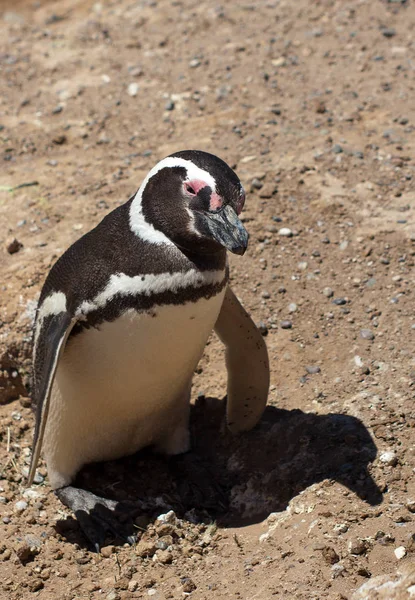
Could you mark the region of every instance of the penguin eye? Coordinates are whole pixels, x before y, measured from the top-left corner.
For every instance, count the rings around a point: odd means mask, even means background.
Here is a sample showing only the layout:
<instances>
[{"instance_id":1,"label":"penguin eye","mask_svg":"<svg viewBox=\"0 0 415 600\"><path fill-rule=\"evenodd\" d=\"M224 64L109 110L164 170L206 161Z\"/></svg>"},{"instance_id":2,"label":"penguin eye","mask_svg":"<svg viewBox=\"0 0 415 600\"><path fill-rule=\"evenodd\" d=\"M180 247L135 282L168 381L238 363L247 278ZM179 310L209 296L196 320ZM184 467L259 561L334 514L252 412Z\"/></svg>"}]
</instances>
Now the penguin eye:
<instances>
[{"instance_id":1,"label":"penguin eye","mask_svg":"<svg viewBox=\"0 0 415 600\"><path fill-rule=\"evenodd\" d=\"M184 186L186 191L190 194L192 195L196 195L196 191L195 190L189 182L185 182Z\"/></svg>"}]
</instances>

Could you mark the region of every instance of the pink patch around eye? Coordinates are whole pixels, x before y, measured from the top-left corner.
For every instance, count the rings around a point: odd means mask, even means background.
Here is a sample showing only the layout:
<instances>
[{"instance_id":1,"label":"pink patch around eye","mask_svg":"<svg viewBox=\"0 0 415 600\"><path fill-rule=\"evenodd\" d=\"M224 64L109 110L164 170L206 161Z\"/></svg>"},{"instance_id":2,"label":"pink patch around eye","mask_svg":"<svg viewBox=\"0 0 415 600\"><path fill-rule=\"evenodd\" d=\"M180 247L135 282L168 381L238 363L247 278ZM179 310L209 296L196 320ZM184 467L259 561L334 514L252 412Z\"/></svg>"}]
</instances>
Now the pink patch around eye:
<instances>
[{"instance_id":1,"label":"pink patch around eye","mask_svg":"<svg viewBox=\"0 0 415 600\"><path fill-rule=\"evenodd\" d=\"M223 204L223 200L222 199L217 193L213 192L211 195L210 199L209 208L211 210L217 210L221 208Z\"/></svg>"},{"instance_id":2,"label":"pink patch around eye","mask_svg":"<svg viewBox=\"0 0 415 600\"><path fill-rule=\"evenodd\" d=\"M186 181L184 184L185 189L190 193L195 195L203 188L207 186L206 182L199 180L194 179L190 181Z\"/></svg>"}]
</instances>

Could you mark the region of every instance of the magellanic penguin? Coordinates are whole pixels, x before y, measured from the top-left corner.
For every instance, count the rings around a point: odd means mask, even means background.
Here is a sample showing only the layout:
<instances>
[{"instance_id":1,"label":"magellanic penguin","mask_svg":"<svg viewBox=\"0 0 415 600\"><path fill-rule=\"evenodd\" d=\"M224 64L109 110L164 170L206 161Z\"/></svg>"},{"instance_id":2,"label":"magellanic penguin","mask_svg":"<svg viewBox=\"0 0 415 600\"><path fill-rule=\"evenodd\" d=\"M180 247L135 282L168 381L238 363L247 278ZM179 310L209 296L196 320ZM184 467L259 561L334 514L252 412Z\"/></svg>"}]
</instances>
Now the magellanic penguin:
<instances>
[{"instance_id":1,"label":"magellanic penguin","mask_svg":"<svg viewBox=\"0 0 415 600\"><path fill-rule=\"evenodd\" d=\"M34 363L33 398L37 413L29 481L31 485L42 447L51 485L60 499L78 515L89 515L97 501L112 509L112 503L70 485L83 465L123 457L147 446L170 455L186 452L189 448L189 405L192 376L213 328L226 347L226 364L228 373L227 424L232 433L249 430L258 422L266 404L269 385L269 366L266 346L260 333L229 287L226 250L242 255L247 248L248 235L238 216L244 205L245 193L237 176L225 162L211 154L194 150L175 153L160 161L148 174L136 194L109 214L93 229L72 245L53 266L41 292L34 328ZM94 544L97 531L84 520L81 525Z\"/></svg>"}]
</instances>

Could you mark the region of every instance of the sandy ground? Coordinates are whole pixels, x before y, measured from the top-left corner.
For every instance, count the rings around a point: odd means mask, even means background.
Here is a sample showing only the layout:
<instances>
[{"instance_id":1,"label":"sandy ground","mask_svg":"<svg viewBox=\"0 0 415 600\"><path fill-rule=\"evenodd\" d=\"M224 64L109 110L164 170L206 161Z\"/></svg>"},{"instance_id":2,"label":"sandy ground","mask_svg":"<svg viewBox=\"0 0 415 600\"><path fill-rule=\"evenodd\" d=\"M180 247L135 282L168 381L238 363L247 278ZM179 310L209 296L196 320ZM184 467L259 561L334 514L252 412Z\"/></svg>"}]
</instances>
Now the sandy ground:
<instances>
[{"instance_id":1,"label":"sandy ground","mask_svg":"<svg viewBox=\"0 0 415 600\"><path fill-rule=\"evenodd\" d=\"M0 7L0 135L3 164L0 176L0 599L196 599L409 599L415 596L414 295L415 207L414 5L408 0L318 0L235 2L175 1L3 0ZM51 492L43 465L31 490L24 488L34 423L30 403L30 332L36 301L47 271L63 250L136 190L147 171L165 154L190 147L214 152L235 168L249 193L243 219L252 239L244 258L231 258L232 286L265 334L273 371L269 405L258 428L236 439L222 428L226 376L220 342L212 337L194 380L192 423L193 450L187 461L174 463L146 452L129 459L84 470L87 482L105 495L124 500L149 499L149 509L135 518L140 543L133 548L111 539L100 556L90 552L76 522ZM173 508L166 524L156 517Z\"/></svg>"}]
</instances>

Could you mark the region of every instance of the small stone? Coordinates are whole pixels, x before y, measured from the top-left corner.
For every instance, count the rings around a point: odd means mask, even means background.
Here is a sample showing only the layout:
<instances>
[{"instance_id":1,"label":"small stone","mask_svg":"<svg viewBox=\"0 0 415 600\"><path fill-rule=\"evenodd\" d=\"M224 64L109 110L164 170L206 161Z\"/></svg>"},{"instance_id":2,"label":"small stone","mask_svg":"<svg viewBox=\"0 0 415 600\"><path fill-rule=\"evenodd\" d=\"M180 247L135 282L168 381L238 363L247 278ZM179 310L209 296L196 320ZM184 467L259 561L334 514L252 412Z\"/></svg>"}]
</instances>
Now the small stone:
<instances>
[{"instance_id":1,"label":"small stone","mask_svg":"<svg viewBox=\"0 0 415 600\"><path fill-rule=\"evenodd\" d=\"M267 336L268 334L268 329L267 325L263 322L262 321L258 323L257 327L263 337Z\"/></svg>"},{"instance_id":2,"label":"small stone","mask_svg":"<svg viewBox=\"0 0 415 600\"><path fill-rule=\"evenodd\" d=\"M19 513L23 512L27 509L28 505L27 501L21 500L15 503L15 511Z\"/></svg>"},{"instance_id":3,"label":"small stone","mask_svg":"<svg viewBox=\"0 0 415 600\"><path fill-rule=\"evenodd\" d=\"M170 100L168 101L167 101L165 105L165 109L166 111L170 111L174 110L175 106L175 105L174 101Z\"/></svg>"},{"instance_id":4,"label":"small stone","mask_svg":"<svg viewBox=\"0 0 415 600\"><path fill-rule=\"evenodd\" d=\"M66 135L63 134L55 136L52 140L52 142L57 145L61 145L65 143L67 140L67 139Z\"/></svg>"},{"instance_id":5,"label":"small stone","mask_svg":"<svg viewBox=\"0 0 415 600\"><path fill-rule=\"evenodd\" d=\"M337 144L335 144L332 149L333 153L338 154L343 152L343 149L341 145Z\"/></svg>"},{"instance_id":6,"label":"small stone","mask_svg":"<svg viewBox=\"0 0 415 600\"><path fill-rule=\"evenodd\" d=\"M346 240L342 241L339 245L339 249L343 251L346 250L349 244L350 243Z\"/></svg>"},{"instance_id":7,"label":"small stone","mask_svg":"<svg viewBox=\"0 0 415 600\"><path fill-rule=\"evenodd\" d=\"M31 561L39 552L39 547L35 546L30 546L28 543L24 542L17 547L15 551L18 558L20 562L24 565Z\"/></svg>"},{"instance_id":8,"label":"small stone","mask_svg":"<svg viewBox=\"0 0 415 600\"><path fill-rule=\"evenodd\" d=\"M199 59L195 58L196 59L192 59L189 63L190 68L198 68L196 67L200 66L201 62Z\"/></svg>"},{"instance_id":9,"label":"small stone","mask_svg":"<svg viewBox=\"0 0 415 600\"><path fill-rule=\"evenodd\" d=\"M153 556L156 552L157 548L154 542L141 540L137 545L136 548L136 554L142 558L149 557Z\"/></svg>"},{"instance_id":10,"label":"small stone","mask_svg":"<svg viewBox=\"0 0 415 600\"><path fill-rule=\"evenodd\" d=\"M111 545L101 548L101 555L105 558L109 558L115 551L115 547L114 545Z\"/></svg>"},{"instance_id":11,"label":"small stone","mask_svg":"<svg viewBox=\"0 0 415 600\"><path fill-rule=\"evenodd\" d=\"M289 320L284 320L280 322L280 327L283 329L291 329L292 327L292 322Z\"/></svg>"},{"instance_id":12,"label":"small stone","mask_svg":"<svg viewBox=\"0 0 415 600\"><path fill-rule=\"evenodd\" d=\"M392 28L382 28L382 32L383 36L387 38L391 38L395 36L396 34L396 30Z\"/></svg>"},{"instance_id":13,"label":"small stone","mask_svg":"<svg viewBox=\"0 0 415 600\"><path fill-rule=\"evenodd\" d=\"M373 341L375 338L375 336L371 330L367 329L361 329L360 332L360 336L361 338L366 340Z\"/></svg>"},{"instance_id":14,"label":"small stone","mask_svg":"<svg viewBox=\"0 0 415 600\"><path fill-rule=\"evenodd\" d=\"M59 105L57 106L52 110L52 114L58 114L62 112L63 110L63 106Z\"/></svg>"},{"instance_id":15,"label":"small stone","mask_svg":"<svg viewBox=\"0 0 415 600\"><path fill-rule=\"evenodd\" d=\"M117 591L113 590L112 590L105 596L106 600L120 600L120 596Z\"/></svg>"},{"instance_id":16,"label":"small stone","mask_svg":"<svg viewBox=\"0 0 415 600\"><path fill-rule=\"evenodd\" d=\"M261 188L259 191L259 197L262 198L270 198L276 193L277 189L275 185L276 184L269 183L265 183Z\"/></svg>"},{"instance_id":17,"label":"small stone","mask_svg":"<svg viewBox=\"0 0 415 600\"><path fill-rule=\"evenodd\" d=\"M251 191L256 190L260 190L263 186L264 184L258 178L254 178L251 182Z\"/></svg>"},{"instance_id":18,"label":"small stone","mask_svg":"<svg viewBox=\"0 0 415 600\"><path fill-rule=\"evenodd\" d=\"M338 563L340 559L339 556L333 548L329 546L325 546L322 550L322 555L326 563L332 565Z\"/></svg>"},{"instance_id":19,"label":"small stone","mask_svg":"<svg viewBox=\"0 0 415 600\"><path fill-rule=\"evenodd\" d=\"M40 590L43 589L44 585L44 583L41 579L37 578L33 579L29 579L29 581L28 585L31 592L35 592Z\"/></svg>"},{"instance_id":20,"label":"small stone","mask_svg":"<svg viewBox=\"0 0 415 600\"><path fill-rule=\"evenodd\" d=\"M137 94L139 90L139 86L138 83L134 82L133 82L129 84L127 89L128 93L131 97L135 97Z\"/></svg>"},{"instance_id":21,"label":"small stone","mask_svg":"<svg viewBox=\"0 0 415 600\"><path fill-rule=\"evenodd\" d=\"M292 237L293 235L293 233L291 229L284 227L280 229L279 230L278 232L280 236L287 237Z\"/></svg>"},{"instance_id":22,"label":"small stone","mask_svg":"<svg viewBox=\"0 0 415 600\"><path fill-rule=\"evenodd\" d=\"M182 587L182 591L185 593L190 593L198 588L191 578L186 577L182 577L184 578L181 578Z\"/></svg>"},{"instance_id":23,"label":"small stone","mask_svg":"<svg viewBox=\"0 0 415 600\"><path fill-rule=\"evenodd\" d=\"M345 298L341 297L340 297L332 300L332 303L339 306L345 305L347 302Z\"/></svg>"},{"instance_id":24,"label":"small stone","mask_svg":"<svg viewBox=\"0 0 415 600\"><path fill-rule=\"evenodd\" d=\"M404 546L400 546L394 550L394 553L397 559L399 560L405 557L406 555L406 549Z\"/></svg>"},{"instance_id":25,"label":"small stone","mask_svg":"<svg viewBox=\"0 0 415 600\"><path fill-rule=\"evenodd\" d=\"M172 511L166 512L168 513L161 514L157 517L157 521L164 523L172 524L172 525L176 524L177 520L177 518L175 512L171 510Z\"/></svg>"},{"instance_id":26,"label":"small stone","mask_svg":"<svg viewBox=\"0 0 415 600\"><path fill-rule=\"evenodd\" d=\"M329 244L330 243L330 239L326 236L324 236L321 240L321 242L325 244Z\"/></svg>"},{"instance_id":27,"label":"small stone","mask_svg":"<svg viewBox=\"0 0 415 600\"><path fill-rule=\"evenodd\" d=\"M304 271L308 268L308 263L306 261L302 261L298 263L298 269Z\"/></svg>"},{"instance_id":28,"label":"small stone","mask_svg":"<svg viewBox=\"0 0 415 600\"><path fill-rule=\"evenodd\" d=\"M410 499L410 500L407 501L406 506L408 510L412 513L415 513L415 500Z\"/></svg>"},{"instance_id":29,"label":"small stone","mask_svg":"<svg viewBox=\"0 0 415 600\"><path fill-rule=\"evenodd\" d=\"M380 462L381 462L387 466L395 466L399 462L395 453L391 451L387 451L382 453L379 457Z\"/></svg>"},{"instance_id":30,"label":"small stone","mask_svg":"<svg viewBox=\"0 0 415 600\"><path fill-rule=\"evenodd\" d=\"M321 372L321 368L318 366L306 366L305 368L308 374L317 374Z\"/></svg>"},{"instance_id":31,"label":"small stone","mask_svg":"<svg viewBox=\"0 0 415 600\"><path fill-rule=\"evenodd\" d=\"M265 299L269 299L271 296L269 292L265 290L261 293L261 297Z\"/></svg>"},{"instance_id":32,"label":"small stone","mask_svg":"<svg viewBox=\"0 0 415 600\"><path fill-rule=\"evenodd\" d=\"M334 295L334 291L329 287L325 287L322 291L323 295L324 295L328 298L332 297Z\"/></svg>"},{"instance_id":33,"label":"small stone","mask_svg":"<svg viewBox=\"0 0 415 600\"><path fill-rule=\"evenodd\" d=\"M173 558L173 554L170 551L166 550L158 550L156 554L157 560L163 564L168 564L172 563Z\"/></svg>"},{"instance_id":34,"label":"small stone","mask_svg":"<svg viewBox=\"0 0 415 600\"><path fill-rule=\"evenodd\" d=\"M23 244L20 242L15 238L12 238L14 239L8 241L6 245L7 251L10 254L14 254L18 252L23 248Z\"/></svg>"},{"instance_id":35,"label":"small stone","mask_svg":"<svg viewBox=\"0 0 415 600\"><path fill-rule=\"evenodd\" d=\"M361 555L365 553L368 548L367 542L366 541L360 539L350 540L348 547L350 553L354 555Z\"/></svg>"},{"instance_id":36,"label":"small stone","mask_svg":"<svg viewBox=\"0 0 415 600\"><path fill-rule=\"evenodd\" d=\"M291 313L293 313L297 311L298 307L296 303L290 303L288 307L288 311Z\"/></svg>"}]
</instances>

